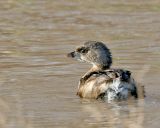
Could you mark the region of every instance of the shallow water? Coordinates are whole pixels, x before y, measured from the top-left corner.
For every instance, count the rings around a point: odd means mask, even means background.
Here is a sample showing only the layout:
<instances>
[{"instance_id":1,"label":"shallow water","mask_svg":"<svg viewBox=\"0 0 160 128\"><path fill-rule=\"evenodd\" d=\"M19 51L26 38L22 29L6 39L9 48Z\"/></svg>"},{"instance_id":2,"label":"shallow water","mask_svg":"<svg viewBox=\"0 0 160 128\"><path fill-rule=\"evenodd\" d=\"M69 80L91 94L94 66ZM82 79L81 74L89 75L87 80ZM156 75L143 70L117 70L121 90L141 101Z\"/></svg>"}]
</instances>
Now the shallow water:
<instances>
[{"instance_id":1,"label":"shallow water","mask_svg":"<svg viewBox=\"0 0 160 128\"><path fill-rule=\"evenodd\" d=\"M35 1L31 0L2 0L0 9L0 128L70 128L74 127L81 128L101 128L105 127L118 128L159 128L160 112L160 78L159 80L160 72L160 4L159 0L140 0L130 2L126 0L117 2L112 0L91 1L69 0L61 0L57 1L47 0L43 1L39 0ZM133 101L114 103L107 103L102 101L88 100L82 100L76 96L76 91L79 78L89 69L90 65L74 61L66 58L66 54L78 46L89 40L96 40L105 42L112 52L114 62L112 67L119 67L131 70L136 80L145 86L147 98Z\"/></svg>"}]
</instances>

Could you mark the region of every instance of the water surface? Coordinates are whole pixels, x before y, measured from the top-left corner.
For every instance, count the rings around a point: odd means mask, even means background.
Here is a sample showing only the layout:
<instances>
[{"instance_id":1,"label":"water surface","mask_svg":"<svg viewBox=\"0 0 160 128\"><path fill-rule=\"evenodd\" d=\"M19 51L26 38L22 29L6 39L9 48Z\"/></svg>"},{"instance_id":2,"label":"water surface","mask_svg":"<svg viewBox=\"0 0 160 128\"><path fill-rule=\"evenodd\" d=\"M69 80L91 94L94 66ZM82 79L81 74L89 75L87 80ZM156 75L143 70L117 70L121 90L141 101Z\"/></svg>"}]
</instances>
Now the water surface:
<instances>
[{"instance_id":1,"label":"water surface","mask_svg":"<svg viewBox=\"0 0 160 128\"><path fill-rule=\"evenodd\" d=\"M60 1L47 0L43 1L39 0L35 1L31 0L2 0L0 9L0 128L45 128L101 128L105 127L116 128L159 128L160 112L160 78L159 80L160 72L160 4L158 0L141 0L129 1L125 0L117 2L110 0L91 1L89 0L84 1L76 0L58 0ZM74 61L66 58L66 54L75 48L89 40L103 41L111 49L113 56L113 67L119 67L131 70L136 80L145 86L147 98L134 101L114 103L107 103L102 101L88 100L83 100L76 96L76 91L79 78L90 68L90 65Z\"/></svg>"}]
</instances>

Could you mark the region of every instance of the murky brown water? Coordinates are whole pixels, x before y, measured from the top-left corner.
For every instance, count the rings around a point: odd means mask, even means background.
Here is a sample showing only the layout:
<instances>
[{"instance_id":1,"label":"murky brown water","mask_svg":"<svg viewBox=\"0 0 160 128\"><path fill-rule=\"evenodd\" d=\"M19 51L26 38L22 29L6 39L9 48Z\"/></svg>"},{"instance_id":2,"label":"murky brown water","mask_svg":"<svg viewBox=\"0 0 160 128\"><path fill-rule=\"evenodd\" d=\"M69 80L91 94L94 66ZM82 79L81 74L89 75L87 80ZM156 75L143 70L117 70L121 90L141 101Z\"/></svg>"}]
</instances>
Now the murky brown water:
<instances>
[{"instance_id":1,"label":"murky brown water","mask_svg":"<svg viewBox=\"0 0 160 128\"><path fill-rule=\"evenodd\" d=\"M118 2L111 0L107 0L94 1L88 0L84 1L78 0L61 0L57 1L51 0L1 0L0 3L0 127L3 128L89 128L100 128L104 127L117 128L159 128L160 112L160 48L160 0L131 1L124 0ZM117 67L126 68L132 71L137 81L145 85L147 94L146 100L138 100L134 102L108 103L97 101L82 100L75 95L79 78L89 69L89 65L70 60L65 55L77 46L89 40L96 40L105 42L112 51L114 62L113 67Z\"/></svg>"}]
</instances>

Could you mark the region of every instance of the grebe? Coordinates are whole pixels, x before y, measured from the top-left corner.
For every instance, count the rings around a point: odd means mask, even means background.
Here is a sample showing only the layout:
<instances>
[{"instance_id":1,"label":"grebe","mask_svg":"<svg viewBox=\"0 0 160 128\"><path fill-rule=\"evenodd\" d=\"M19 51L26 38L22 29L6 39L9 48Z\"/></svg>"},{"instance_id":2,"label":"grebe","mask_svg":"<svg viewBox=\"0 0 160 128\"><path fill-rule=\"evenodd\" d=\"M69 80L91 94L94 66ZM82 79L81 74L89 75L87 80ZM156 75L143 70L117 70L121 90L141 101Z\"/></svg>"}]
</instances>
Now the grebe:
<instances>
[{"instance_id":1,"label":"grebe","mask_svg":"<svg viewBox=\"0 0 160 128\"><path fill-rule=\"evenodd\" d=\"M130 97L138 98L137 87L136 83L132 77L130 71L122 69L113 69L111 68L112 60L112 56L110 51L107 47L106 45L101 42L93 41L89 41L84 43L84 45L79 47L74 51L68 54L68 57L73 58L77 60L89 63L93 65L91 69L83 76L82 77L79 82L77 94L78 95L82 98L107 99L108 101L113 100L120 100L127 99Z\"/></svg>"}]
</instances>

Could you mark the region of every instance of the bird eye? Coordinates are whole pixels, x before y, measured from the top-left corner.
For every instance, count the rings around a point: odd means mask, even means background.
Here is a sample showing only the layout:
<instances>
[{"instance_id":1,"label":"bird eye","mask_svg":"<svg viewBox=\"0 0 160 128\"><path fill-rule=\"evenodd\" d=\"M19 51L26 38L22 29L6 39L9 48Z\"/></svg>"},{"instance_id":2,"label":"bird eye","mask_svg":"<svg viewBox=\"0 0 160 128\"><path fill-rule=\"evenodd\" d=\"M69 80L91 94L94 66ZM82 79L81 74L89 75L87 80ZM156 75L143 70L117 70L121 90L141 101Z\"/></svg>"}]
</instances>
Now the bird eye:
<instances>
[{"instance_id":1,"label":"bird eye","mask_svg":"<svg viewBox=\"0 0 160 128\"><path fill-rule=\"evenodd\" d=\"M77 52L82 53L83 53L83 54L88 52L88 48L84 47L80 47L82 48L78 48L77 51Z\"/></svg>"}]
</instances>

